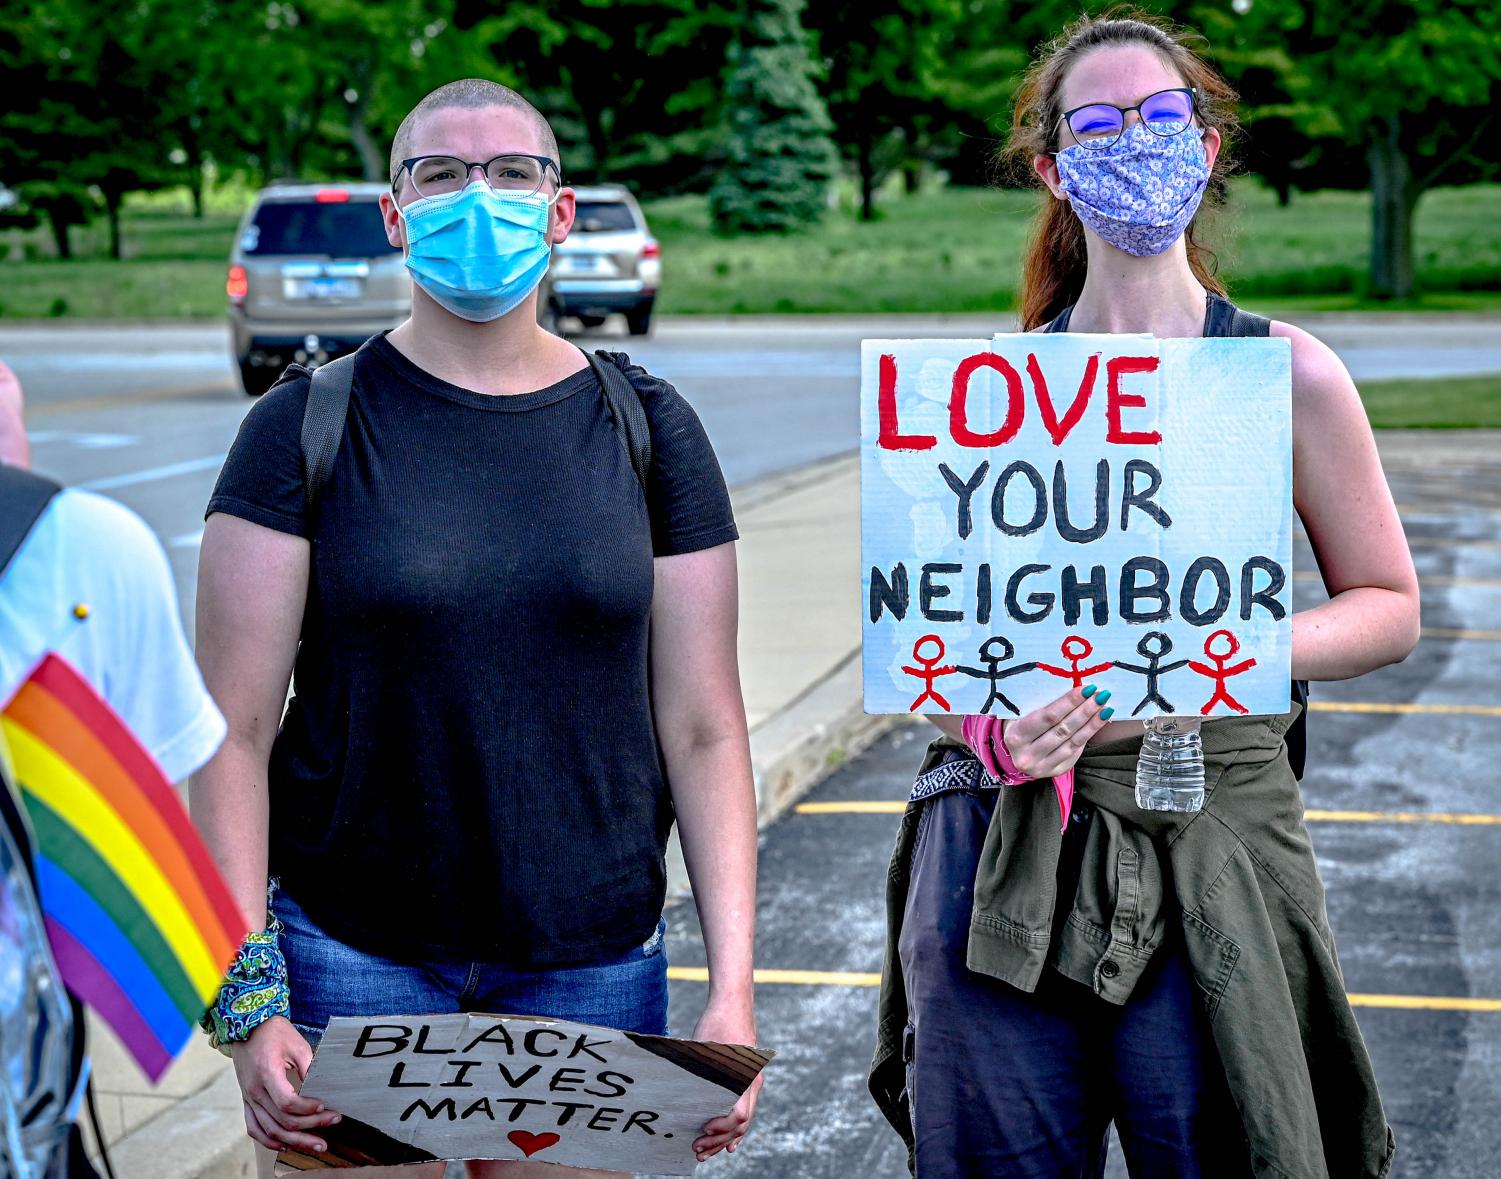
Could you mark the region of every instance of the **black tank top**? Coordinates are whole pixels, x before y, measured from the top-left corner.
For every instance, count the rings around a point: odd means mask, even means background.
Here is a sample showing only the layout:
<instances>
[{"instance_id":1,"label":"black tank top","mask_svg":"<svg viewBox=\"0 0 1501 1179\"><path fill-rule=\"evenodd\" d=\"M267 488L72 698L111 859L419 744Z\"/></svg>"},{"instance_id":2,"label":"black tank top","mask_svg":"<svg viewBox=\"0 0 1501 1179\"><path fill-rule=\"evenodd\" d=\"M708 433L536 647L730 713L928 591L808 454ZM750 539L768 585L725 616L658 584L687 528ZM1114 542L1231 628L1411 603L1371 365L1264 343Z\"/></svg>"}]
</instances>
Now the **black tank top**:
<instances>
[{"instance_id":1,"label":"black tank top","mask_svg":"<svg viewBox=\"0 0 1501 1179\"><path fill-rule=\"evenodd\" d=\"M1214 292L1208 292L1202 335L1206 337L1265 337L1269 335L1271 322L1268 318L1245 311ZM1285 737L1291 767L1297 779L1301 780L1305 768L1307 746L1306 725L1308 698L1308 681L1294 680L1292 684L1292 696L1303 708L1296 721L1288 728ZM1040 330L1047 333L1067 332L1074 305L1069 305Z\"/></svg>"}]
</instances>

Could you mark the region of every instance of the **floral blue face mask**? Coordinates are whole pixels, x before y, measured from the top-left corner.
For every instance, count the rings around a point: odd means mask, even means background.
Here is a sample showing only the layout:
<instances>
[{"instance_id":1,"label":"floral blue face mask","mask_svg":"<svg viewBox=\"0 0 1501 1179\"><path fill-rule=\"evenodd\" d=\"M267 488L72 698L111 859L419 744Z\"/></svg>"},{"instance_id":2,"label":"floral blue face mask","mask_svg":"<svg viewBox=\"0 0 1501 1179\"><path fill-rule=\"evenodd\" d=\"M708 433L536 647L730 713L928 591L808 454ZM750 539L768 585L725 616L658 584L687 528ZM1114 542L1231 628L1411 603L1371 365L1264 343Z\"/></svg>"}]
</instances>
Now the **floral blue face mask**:
<instances>
[{"instance_id":1,"label":"floral blue face mask","mask_svg":"<svg viewBox=\"0 0 1501 1179\"><path fill-rule=\"evenodd\" d=\"M552 199L540 194L501 194L479 179L458 192L417 199L400 211L407 227L408 251L406 265L414 280L439 304L456 316L472 322L490 322L513 310L537 288L551 260L547 229Z\"/></svg>"},{"instance_id":2,"label":"floral blue face mask","mask_svg":"<svg viewBox=\"0 0 1501 1179\"><path fill-rule=\"evenodd\" d=\"M1176 242L1196 214L1210 173L1202 137L1194 128L1172 136L1157 135L1139 122L1128 127L1112 146L1096 150L1075 144L1060 150L1056 156L1060 185L1080 220L1103 240L1130 255L1140 257L1160 254Z\"/></svg>"}]
</instances>

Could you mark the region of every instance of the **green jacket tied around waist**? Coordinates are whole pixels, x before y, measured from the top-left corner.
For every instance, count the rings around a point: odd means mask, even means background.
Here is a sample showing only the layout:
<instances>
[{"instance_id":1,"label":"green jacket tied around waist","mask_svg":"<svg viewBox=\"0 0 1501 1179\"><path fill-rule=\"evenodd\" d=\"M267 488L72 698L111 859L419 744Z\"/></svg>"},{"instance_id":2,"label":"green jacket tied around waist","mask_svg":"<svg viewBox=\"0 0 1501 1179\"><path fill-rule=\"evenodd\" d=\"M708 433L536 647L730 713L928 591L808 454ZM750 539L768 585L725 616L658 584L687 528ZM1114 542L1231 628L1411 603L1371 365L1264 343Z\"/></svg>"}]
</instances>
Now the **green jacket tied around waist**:
<instances>
[{"instance_id":1,"label":"green jacket tied around waist","mask_svg":"<svg viewBox=\"0 0 1501 1179\"><path fill-rule=\"evenodd\" d=\"M1207 799L1197 814L1140 811L1134 801L1134 779L1140 736L1090 746L1076 768L1076 794L1093 808L1078 885L1057 939L1053 934L1061 837L1057 801L1047 782L1001 790L977 867L967 955L968 968L1031 993L1045 968L1056 969L1112 1003L1124 1004L1172 922L1178 924L1259 1179L1362 1179L1387 1175L1395 1149L1367 1052L1345 993L1298 786L1289 766L1283 736L1299 709L1281 716L1216 719L1202 727ZM888 933L880 998L878 1042L869 1081L876 1102L911 1148L912 1137L901 1050L908 1009L897 952L920 802L905 812L887 877ZM942 737L930 745L922 773L965 747Z\"/></svg>"}]
</instances>

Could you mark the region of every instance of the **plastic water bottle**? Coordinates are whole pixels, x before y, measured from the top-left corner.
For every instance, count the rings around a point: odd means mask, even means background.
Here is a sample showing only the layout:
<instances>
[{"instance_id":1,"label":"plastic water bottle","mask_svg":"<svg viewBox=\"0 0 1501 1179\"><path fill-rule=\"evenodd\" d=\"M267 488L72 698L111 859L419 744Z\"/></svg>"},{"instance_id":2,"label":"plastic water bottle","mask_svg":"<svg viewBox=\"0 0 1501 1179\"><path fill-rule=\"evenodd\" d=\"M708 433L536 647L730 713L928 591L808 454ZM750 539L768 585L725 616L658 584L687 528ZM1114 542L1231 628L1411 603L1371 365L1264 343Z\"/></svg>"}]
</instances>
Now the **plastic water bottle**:
<instances>
[{"instance_id":1,"label":"plastic water bottle","mask_svg":"<svg viewBox=\"0 0 1501 1179\"><path fill-rule=\"evenodd\" d=\"M1135 796L1138 807L1147 811L1196 812L1202 808L1205 795L1204 761L1200 732L1201 719L1194 717L1156 717L1147 721L1136 773Z\"/></svg>"}]
</instances>

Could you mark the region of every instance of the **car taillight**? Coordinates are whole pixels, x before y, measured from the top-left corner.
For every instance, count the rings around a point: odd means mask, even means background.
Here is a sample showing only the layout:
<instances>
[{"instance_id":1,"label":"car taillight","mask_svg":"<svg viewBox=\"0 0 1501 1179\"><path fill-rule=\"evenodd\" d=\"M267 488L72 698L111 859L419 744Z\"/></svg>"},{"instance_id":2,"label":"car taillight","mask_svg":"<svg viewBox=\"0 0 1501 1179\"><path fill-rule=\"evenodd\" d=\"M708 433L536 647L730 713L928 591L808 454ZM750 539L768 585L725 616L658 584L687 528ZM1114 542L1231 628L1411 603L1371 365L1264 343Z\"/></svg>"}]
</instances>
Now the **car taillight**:
<instances>
[{"instance_id":1,"label":"car taillight","mask_svg":"<svg viewBox=\"0 0 1501 1179\"><path fill-rule=\"evenodd\" d=\"M315 197L317 203L348 203L350 196L348 190L340 188L325 188L317 190Z\"/></svg>"},{"instance_id":2,"label":"car taillight","mask_svg":"<svg viewBox=\"0 0 1501 1179\"><path fill-rule=\"evenodd\" d=\"M659 258L661 254L660 244L654 240L648 240L641 250L640 256L644 259L651 258Z\"/></svg>"},{"instance_id":3,"label":"car taillight","mask_svg":"<svg viewBox=\"0 0 1501 1179\"><path fill-rule=\"evenodd\" d=\"M226 293L231 302L237 305L243 304L248 292L248 282L245 267L238 265L233 265L229 267L226 285Z\"/></svg>"}]
</instances>

